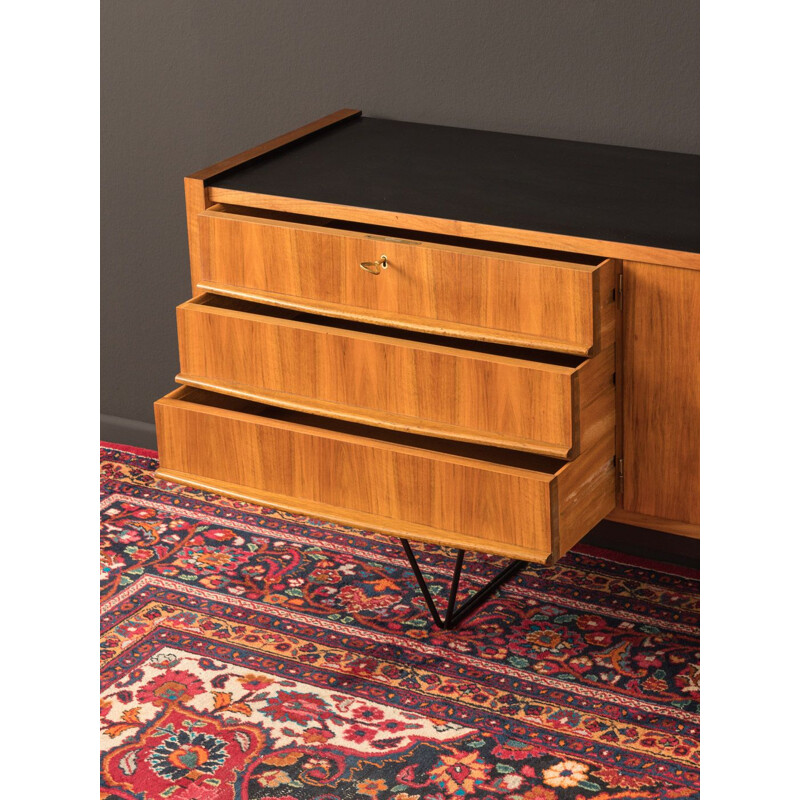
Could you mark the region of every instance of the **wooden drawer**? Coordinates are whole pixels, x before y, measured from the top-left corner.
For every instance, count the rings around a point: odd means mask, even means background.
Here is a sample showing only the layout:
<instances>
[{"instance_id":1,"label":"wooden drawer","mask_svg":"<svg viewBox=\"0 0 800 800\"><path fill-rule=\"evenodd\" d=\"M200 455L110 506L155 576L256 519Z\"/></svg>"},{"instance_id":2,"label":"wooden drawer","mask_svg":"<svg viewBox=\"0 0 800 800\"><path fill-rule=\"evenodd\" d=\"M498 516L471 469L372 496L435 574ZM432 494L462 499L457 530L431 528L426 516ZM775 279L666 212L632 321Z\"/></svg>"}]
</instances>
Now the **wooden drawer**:
<instances>
[{"instance_id":1,"label":"wooden drawer","mask_svg":"<svg viewBox=\"0 0 800 800\"><path fill-rule=\"evenodd\" d=\"M614 347L608 347L596 358L543 352L499 344L468 341L317 316L237 299L206 294L181 305L177 310L181 371L178 382L289 408L406 431L518 449L563 458L574 458L615 428Z\"/></svg>"},{"instance_id":2,"label":"wooden drawer","mask_svg":"<svg viewBox=\"0 0 800 800\"><path fill-rule=\"evenodd\" d=\"M417 330L584 355L597 353L609 337L613 342L615 262L594 257L554 253L527 247L361 225L357 231L346 223L303 217L233 207L215 206L198 214L198 255L197 288L283 306ZM374 275L359 266L361 262L376 262L385 254L388 266Z\"/></svg>"},{"instance_id":3,"label":"wooden drawer","mask_svg":"<svg viewBox=\"0 0 800 800\"><path fill-rule=\"evenodd\" d=\"M395 535L545 563L556 559L613 509L615 501L614 440L611 433L572 462L485 446L446 441L314 416L183 386L154 404L161 466L157 476L266 505Z\"/></svg>"}]
</instances>

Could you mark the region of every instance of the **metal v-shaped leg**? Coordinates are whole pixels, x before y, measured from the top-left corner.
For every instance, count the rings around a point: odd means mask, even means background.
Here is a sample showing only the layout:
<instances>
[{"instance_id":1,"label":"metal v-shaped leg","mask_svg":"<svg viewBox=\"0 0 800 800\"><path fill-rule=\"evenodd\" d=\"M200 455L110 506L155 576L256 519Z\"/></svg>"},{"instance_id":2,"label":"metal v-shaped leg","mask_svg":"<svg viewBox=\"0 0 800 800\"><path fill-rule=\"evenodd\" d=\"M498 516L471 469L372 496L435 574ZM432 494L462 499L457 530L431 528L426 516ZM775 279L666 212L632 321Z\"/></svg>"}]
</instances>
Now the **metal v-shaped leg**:
<instances>
[{"instance_id":1,"label":"metal v-shaped leg","mask_svg":"<svg viewBox=\"0 0 800 800\"><path fill-rule=\"evenodd\" d=\"M477 592L459 608L455 609L455 604L463 561L465 553L463 549L458 550L446 613L443 621L440 616L417 562L408 540L400 539L406 554L419 585L420 589L436 625L445 630L450 630L480 606L506 581L514 575L522 568L526 566L527 562L519 560L513 561L485 586Z\"/></svg>"}]
</instances>

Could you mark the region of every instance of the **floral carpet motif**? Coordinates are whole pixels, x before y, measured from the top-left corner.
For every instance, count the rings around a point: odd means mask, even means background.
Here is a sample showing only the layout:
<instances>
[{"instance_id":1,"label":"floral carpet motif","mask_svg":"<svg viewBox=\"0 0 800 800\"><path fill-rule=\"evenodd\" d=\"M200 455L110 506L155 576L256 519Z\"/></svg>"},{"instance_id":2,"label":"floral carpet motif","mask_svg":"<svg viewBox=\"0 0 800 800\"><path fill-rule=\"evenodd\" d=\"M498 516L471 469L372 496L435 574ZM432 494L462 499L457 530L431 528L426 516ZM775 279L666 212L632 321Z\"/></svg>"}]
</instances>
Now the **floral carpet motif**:
<instances>
[{"instance_id":1,"label":"floral carpet motif","mask_svg":"<svg viewBox=\"0 0 800 800\"><path fill-rule=\"evenodd\" d=\"M335 800L435 800L506 797L512 800L621 800L699 797L699 582L692 571L644 562L582 546L548 569L531 565L506 584L485 606L450 633L435 628L398 541L388 537L260 507L155 479L156 459L148 452L107 445L101 449L102 504L101 551L101 797L105 800ZM418 562L441 603L446 598L453 567L453 551L417 543ZM467 553L461 583L464 597L487 582L506 562L501 558Z\"/></svg>"}]
</instances>

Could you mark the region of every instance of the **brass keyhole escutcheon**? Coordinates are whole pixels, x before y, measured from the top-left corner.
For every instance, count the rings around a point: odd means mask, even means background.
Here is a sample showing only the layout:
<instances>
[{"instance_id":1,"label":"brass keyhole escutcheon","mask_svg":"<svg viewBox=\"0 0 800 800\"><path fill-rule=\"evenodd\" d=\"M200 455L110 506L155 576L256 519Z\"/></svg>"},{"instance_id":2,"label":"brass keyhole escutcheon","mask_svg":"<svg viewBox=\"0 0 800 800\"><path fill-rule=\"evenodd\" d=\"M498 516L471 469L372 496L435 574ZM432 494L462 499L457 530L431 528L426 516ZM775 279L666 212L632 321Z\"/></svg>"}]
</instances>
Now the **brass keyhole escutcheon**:
<instances>
[{"instance_id":1,"label":"brass keyhole escutcheon","mask_svg":"<svg viewBox=\"0 0 800 800\"><path fill-rule=\"evenodd\" d=\"M380 260L371 262L360 262L360 268L376 276L380 274L380 269L388 269L388 261L386 255L381 255Z\"/></svg>"}]
</instances>

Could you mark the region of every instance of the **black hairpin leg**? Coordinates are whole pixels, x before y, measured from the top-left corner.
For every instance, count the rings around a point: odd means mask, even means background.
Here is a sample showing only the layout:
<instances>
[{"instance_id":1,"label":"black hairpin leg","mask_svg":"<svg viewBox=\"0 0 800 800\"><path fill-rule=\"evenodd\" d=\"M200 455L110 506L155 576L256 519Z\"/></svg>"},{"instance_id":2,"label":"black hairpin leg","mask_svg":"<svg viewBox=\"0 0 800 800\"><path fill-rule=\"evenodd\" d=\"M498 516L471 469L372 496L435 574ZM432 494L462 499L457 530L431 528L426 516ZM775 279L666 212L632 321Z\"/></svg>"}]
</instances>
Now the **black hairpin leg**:
<instances>
[{"instance_id":1,"label":"black hairpin leg","mask_svg":"<svg viewBox=\"0 0 800 800\"><path fill-rule=\"evenodd\" d=\"M435 623L439 628L450 630L487 600L502 584L518 572L521 568L525 567L527 562L519 560L515 560L506 567L491 581L476 593L459 608L455 609L455 604L465 550L458 550L445 619L441 619L417 562L408 540L401 539L402 544L418 583L421 591Z\"/></svg>"}]
</instances>

